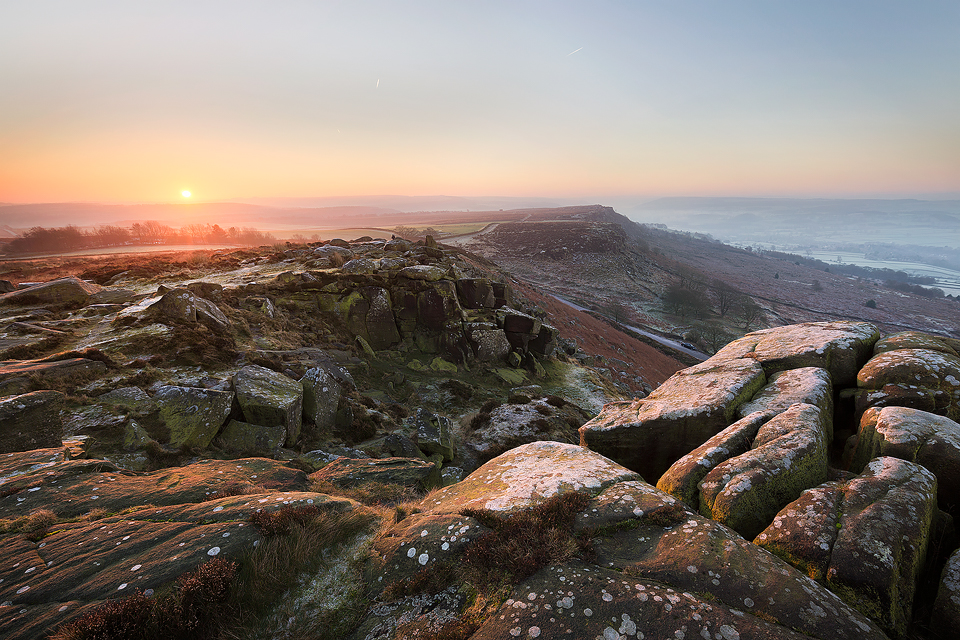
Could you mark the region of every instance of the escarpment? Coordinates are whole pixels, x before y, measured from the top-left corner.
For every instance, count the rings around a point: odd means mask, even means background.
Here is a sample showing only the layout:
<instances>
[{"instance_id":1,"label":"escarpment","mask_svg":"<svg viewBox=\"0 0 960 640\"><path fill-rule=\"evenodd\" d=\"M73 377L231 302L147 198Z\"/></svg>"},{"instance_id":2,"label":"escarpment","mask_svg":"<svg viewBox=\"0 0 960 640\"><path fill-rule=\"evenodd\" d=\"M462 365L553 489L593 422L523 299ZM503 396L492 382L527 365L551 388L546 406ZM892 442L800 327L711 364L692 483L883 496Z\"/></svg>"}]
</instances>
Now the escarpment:
<instances>
[{"instance_id":1,"label":"escarpment","mask_svg":"<svg viewBox=\"0 0 960 640\"><path fill-rule=\"evenodd\" d=\"M78 279L0 300L0 394L0 630L8 638L67 637L135 615L160 629L163 611L184 610L219 633L267 637L407 638L938 638L957 627L958 542L953 528L960 463L960 388L955 341L913 332L882 337L868 322L815 322L746 334L701 364L679 371L646 395L581 364L586 359L566 332L576 317L556 319L520 299L510 280L481 261L437 246L396 240L340 242L236 259L229 270L156 282L112 273L95 286ZM190 603L197 584L210 596L201 606Z\"/></svg>"}]
</instances>

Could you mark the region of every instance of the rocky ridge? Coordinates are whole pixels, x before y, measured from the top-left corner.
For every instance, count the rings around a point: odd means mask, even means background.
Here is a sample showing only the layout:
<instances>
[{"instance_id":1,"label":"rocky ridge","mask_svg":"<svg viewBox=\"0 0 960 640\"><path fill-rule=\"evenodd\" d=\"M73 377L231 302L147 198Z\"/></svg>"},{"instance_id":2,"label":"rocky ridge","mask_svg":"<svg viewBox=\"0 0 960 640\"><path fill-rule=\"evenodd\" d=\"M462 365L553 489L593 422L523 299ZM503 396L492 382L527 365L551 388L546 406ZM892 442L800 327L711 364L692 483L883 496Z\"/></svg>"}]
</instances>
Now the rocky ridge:
<instances>
[{"instance_id":1,"label":"rocky ridge","mask_svg":"<svg viewBox=\"0 0 960 640\"><path fill-rule=\"evenodd\" d=\"M4 563L0 584L0 626L9 637L36 637L132 591L159 599L174 579L217 557L248 565L255 549L279 536L262 513L287 514L308 507L312 519L368 510L344 492L374 486L443 487L416 504L398 505L380 530L351 531L328 547L352 557L347 570L328 559L290 585L255 629L265 638L316 628L317 620L349 620L337 637L594 637L829 638L934 637L957 624L952 491L960 426L954 420L960 398L955 340L918 334L887 336L865 322L811 323L750 333L699 366L679 372L646 398L610 403L593 420L558 394L560 373L583 369L556 350L562 341L536 314L509 307L509 299L435 247L408 247L393 257L383 244L343 243L314 253L303 271L278 265L267 284L260 270L239 287L208 281L152 291L112 292L114 302L71 302L51 316L41 312L65 303L28 301L5 307L6 319L69 335L5 333L9 349L34 350L37 357L3 363L5 452L0 457L0 507L4 515ZM481 406L468 430L455 431L437 407L487 398L496 385L510 396ZM530 441L484 462L484 442L502 441L511 424ZM335 349L284 344L297 322ZM404 417L394 408L402 397L421 403L421 410ZM382 377L381 395L357 393L371 377ZM203 365L183 340L204 339ZM537 437L568 438L579 425L580 445ZM67 282L87 300L102 292ZM135 371L149 344L158 357ZM432 375L426 394L409 380ZM467 475L448 473L458 464L480 467ZM243 456L255 448L277 459ZM499 553L513 564L493 565ZM321 578L338 575L335 588Z\"/></svg>"}]
</instances>

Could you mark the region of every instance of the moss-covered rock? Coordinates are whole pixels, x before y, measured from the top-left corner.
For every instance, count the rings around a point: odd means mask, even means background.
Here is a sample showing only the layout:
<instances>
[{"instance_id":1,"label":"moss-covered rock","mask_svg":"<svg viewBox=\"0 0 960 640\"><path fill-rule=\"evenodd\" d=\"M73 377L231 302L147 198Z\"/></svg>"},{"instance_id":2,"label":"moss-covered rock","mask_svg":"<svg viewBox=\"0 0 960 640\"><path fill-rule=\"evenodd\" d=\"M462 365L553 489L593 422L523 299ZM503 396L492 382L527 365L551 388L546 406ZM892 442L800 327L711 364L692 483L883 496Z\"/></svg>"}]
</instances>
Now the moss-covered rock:
<instances>
[{"instance_id":1,"label":"moss-covered rock","mask_svg":"<svg viewBox=\"0 0 960 640\"><path fill-rule=\"evenodd\" d=\"M159 407L159 416L170 432L170 444L175 447L206 448L217 434L229 415L234 394L216 390L175 386L160 386L153 398Z\"/></svg>"},{"instance_id":2,"label":"moss-covered rock","mask_svg":"<svg viewBox=\"0 0 960 640\"><path fill-rule=\"evenodd\" d=\"M248 455L261 454L269 454L282 445L286 437L286 429L282 426L268 427L246 423L231 419L217 438L217 444L223 449L231 453Z\"/></svg>"},{"instance_id":3,"label":"moss-covered rock","mask_svg":"<svg viewBox=\"0 0 960 640\"><path fill-rule=\"evenodd\" d=\"M64 394L56 391L48 390L28 393L0 399L0 453L6 453L56 447L62 444L63 430L61 414L64 404Z\"/></svg>"},{"instance_id":4,"label":"moss-covered rock","mask_svg":"<svg viewBox=\"0 0 960 640\"><path fill-rule=\"evenodd\" d=\"M700 510L702 514L730 527L748 539L752 539L766 527L783 507L799 497L803 490L816 486L826 481L828 472L826 426L827 417L816 407L808 404L797 404L767 422L759 429L751 450L718 465L706 475L700 485Z\"/></svg>"},{"instance_id":5,"label":"moss-covered rock","mask_svg":"<svg viewBox=\"0 0 960 640\"><path fill-rule=\"evenodd\" d=\"M820 580L852 606L878 622L892 638L904 638L911 616L914 596L925 560L934 518L936 514L936 478L922 466L896 458L882 457L870 462L862 474L847 482L827 484L804 493L799 500L787 506L755 541Z\"/></svg>"},{"instance_id":6,"label":"moss-covered rock","mask_svg":"<svg viewBox=\"0 0 960 640\"><path fill-rule=\"evenodd\" d=\"M302 424L304 386L284 375L258 365L249 365L240 369L234 377L236 396L246 421L260 426L283 426L286 430L285 446L293 446L299 437Z\"/></svg>"}]
</instances>

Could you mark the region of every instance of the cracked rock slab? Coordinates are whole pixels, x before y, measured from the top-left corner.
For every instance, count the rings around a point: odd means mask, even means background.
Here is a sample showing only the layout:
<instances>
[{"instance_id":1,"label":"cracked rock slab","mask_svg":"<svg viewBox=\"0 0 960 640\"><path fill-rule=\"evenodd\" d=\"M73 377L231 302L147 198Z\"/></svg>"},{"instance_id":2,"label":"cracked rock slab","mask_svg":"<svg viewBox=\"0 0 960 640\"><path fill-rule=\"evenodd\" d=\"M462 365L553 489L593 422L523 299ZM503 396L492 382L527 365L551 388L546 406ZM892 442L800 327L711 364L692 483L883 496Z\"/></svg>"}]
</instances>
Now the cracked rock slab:
<instances>
[{"instance_id":1,"label":"cracked rock slab","mask_svg":"<svg viewBox=\"0 0 960 640\"><path fill-rule=\"evenodd\" d=\"M735 421L737 410L763 386L766 380L763 369L757 361L749 359L722 361L712 359L675 374L643 400L605 405L600 415L580 427L581 444L639 473L653 483L678 459L702 444Z\"/></svg>"}]
</instances>

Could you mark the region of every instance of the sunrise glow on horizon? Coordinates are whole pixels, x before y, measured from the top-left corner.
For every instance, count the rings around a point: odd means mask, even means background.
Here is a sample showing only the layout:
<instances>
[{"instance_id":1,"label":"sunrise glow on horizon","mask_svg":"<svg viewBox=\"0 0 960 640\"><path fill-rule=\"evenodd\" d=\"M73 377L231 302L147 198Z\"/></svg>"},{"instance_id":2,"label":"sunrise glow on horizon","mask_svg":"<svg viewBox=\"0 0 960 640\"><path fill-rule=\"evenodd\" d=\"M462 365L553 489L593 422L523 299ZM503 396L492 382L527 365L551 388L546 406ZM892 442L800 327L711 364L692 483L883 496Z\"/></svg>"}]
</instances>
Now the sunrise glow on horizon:
<instances>
[{"instance_id":1,"label":"sunrise glow on horizon","mask_svg":"<svg viewBox=\"0 0 960 640\"><path fill-rule=\"evenodd\" d=\"M477 195L581 197L591 202L614 196L737 195L830 197L960 195L960 6L953 2L815 2L791 4L747 2L636 3L491 3L379 2L334 3L172 2L147 6L106 0L91 3L39 0L0 7L0 59L17 62L0 66L0 203L59 202L196 202L198 186L204 202L251 197L357 195Z\"/></svg>"}]
</instances>

